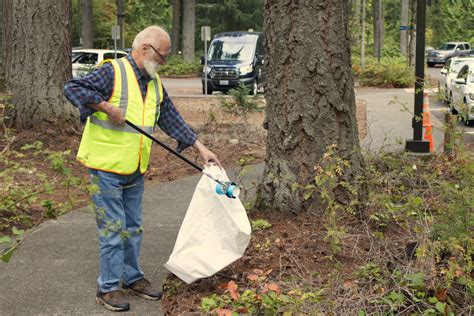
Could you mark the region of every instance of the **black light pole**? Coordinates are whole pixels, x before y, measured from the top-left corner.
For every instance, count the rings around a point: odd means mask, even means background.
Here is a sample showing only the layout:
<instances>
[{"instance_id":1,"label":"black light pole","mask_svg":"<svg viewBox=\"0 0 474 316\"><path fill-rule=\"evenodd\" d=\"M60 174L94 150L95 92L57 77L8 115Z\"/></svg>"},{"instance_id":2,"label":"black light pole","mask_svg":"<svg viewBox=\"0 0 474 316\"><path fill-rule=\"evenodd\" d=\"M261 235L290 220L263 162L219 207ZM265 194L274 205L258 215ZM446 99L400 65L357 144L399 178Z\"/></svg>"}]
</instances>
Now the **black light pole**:
<instances>
[{"instance_id":1,"label":"black light pole","mask_svg":"<svg viewBox=\"0 0 474 316\"><path fill-rule=\"evenodd\" d=\"M412 126L414 130L413 139L406 140L405 150L410 152L421 153L429 153L429 141L422 140L423 128L422 124L423 112L424 77L425 38L426 0L417 0L416 31L416 47L415 74L416 78L415 87L415 99L414 116L412 120Z\"/></svg>"}]
</instances>

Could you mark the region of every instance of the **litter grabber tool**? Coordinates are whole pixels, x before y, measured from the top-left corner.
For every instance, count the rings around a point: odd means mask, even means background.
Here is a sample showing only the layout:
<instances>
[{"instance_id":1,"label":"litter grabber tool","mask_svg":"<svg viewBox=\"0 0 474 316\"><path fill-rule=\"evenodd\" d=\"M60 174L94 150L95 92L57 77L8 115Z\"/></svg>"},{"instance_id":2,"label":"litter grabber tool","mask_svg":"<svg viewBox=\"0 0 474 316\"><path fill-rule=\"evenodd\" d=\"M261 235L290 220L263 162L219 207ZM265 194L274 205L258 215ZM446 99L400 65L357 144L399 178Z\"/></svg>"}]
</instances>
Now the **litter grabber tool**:
<instances>
[{"instance_id":1,"label":"litter grabber tool","mask_svg":"<svg viewBox=\"0 0 474 316\"><path fill-rule=\"evenodd\" d=\"M217 194L226 196L230 198L237 198L240 192L240 189L236 183L228 181L222 181L216 178L207 172L201 167L194 162L185 157L161 141L157 139L148 133L129 121L125 119L125 123L134 129L147 137L165 149L169 152L190 165L217 183L215 190Z\"/></svg>"}]
</instances>

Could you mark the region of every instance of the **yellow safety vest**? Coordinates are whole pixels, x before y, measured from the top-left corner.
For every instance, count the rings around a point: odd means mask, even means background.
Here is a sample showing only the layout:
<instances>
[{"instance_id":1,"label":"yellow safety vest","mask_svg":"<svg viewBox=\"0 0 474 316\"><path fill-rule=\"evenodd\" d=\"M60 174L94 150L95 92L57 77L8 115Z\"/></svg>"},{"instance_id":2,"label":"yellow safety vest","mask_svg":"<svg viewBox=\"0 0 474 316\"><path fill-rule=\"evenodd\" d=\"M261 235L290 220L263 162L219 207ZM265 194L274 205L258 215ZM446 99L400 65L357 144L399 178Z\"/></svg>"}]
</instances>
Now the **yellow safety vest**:
<instances>
[{"instance_id":1,"label":"yellow safety vest","mask_svg":"<svg viewBox=\"0 0 474 316\"><path fill-rule=\"evenodd\" d=\"M88 118L83 134L78 152L77 159L89 168L127 175L135 172L139 167L141 174L145 173L148 166L152 141L143 135L127 125L119 126L114 125L110 122L107 114L97 111ZM125 115L125 118L149 133L152 133L160 113L160 106L163 99L163 93L161 81L158 75L155 79L148 83L146 96L143 100L138 82L131 64L125 57L120 59L111 61L114 69L114 86L112 94L108 102L114 106L120 108Z\"/></svg>"}]
</instances>

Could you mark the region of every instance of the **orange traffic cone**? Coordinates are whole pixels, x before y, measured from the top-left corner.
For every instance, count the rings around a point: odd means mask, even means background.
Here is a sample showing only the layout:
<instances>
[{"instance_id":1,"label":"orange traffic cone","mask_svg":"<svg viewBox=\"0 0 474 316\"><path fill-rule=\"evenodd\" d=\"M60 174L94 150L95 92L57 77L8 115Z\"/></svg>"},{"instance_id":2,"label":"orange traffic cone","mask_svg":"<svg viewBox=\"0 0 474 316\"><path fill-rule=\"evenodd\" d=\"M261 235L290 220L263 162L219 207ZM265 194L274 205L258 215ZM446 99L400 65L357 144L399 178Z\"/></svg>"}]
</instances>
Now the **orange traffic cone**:
<instances>
[{"instance_id":1,"label":"orange traffic cone","mask_svg":"<svg viewBox=\"0 0 474 316\"><path fill-rule=\"evenodd\" d=\"M430 151L433 152L434 150L434 144L432 132L432 126L430 116L429 100L428 93L424 91L423 106L423 127L425 127L425 132L424 139L429 141L430 145Z\"/></svg>"}]
</instances>

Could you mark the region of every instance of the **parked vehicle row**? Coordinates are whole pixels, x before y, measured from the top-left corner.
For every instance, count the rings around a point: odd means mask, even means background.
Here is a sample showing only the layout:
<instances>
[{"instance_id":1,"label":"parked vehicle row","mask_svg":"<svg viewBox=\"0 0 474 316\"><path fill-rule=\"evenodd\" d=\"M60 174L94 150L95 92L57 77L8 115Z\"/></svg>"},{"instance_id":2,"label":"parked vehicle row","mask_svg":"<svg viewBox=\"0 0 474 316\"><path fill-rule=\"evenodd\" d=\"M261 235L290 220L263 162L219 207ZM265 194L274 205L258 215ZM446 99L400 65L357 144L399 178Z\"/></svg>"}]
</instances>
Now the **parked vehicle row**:
<instances>
[{"instance_id":1,"label":"parked vehicle row","mask_svg":"<svg viewBox=\"0 0 474 316\"><path fill-rule=\"evenodd\" d=\"M447 60L453 57L460 56L469 56L471 52L471 47L469 43L465 42L449 42L442 44L439 48L434 50L430 50L427 55L427 63L428 67L432 67L438 64L445 64Z\"/></svg>"},{"instance_id":2,"label":"parked vehicle row","mask_svg":"<svg viewBox=\"0 0 474 316\"><path fill-rule=\"evenodd\" d=\"M447 60L440 72L440 77L438 83L439 92L441 99L447 103L452 113L461 115L466 125L471 125L474 121L474 56L472 57L454 57Z\"/></svg>"},{"instance_id":3,"label":"parked vehicle row","mask_svg":"<svg viewBox=\"0 0 474 316\"><path fill-rule=\"evenodd\" d=\"M450 108L453 114L460 114L464 121L467 126L471 126L474 122L474 57L472 60L465 63L459 71L456 79L454 79L452 86L452 94Z\"/></svg>"}]
</instances>

